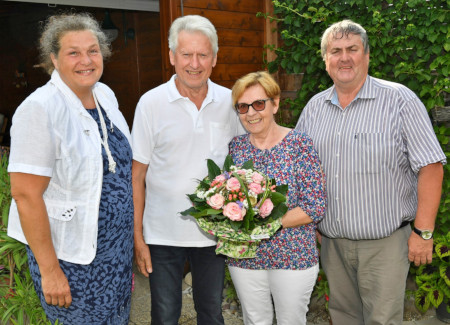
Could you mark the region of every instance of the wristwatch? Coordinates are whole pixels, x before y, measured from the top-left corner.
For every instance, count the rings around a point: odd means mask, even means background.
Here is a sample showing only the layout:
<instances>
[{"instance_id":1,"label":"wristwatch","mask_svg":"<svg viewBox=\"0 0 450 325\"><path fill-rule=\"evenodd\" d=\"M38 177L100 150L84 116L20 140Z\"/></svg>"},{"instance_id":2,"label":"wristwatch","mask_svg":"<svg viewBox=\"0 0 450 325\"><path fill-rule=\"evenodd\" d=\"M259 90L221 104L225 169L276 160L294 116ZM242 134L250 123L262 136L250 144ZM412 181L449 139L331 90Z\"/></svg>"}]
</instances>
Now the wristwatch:
<instances>
[{"instance_id":1,"label":"wristwatch","mask_svg":"<svg viewBox=\"0 0 450 325\"><path fill-rule=\"evenodd\" d=\"M422 237L424 240L428 240L432 238L433 236L433 231L427 230L420 230L415 227L413 229L415 233Z\"/></svg>"}]
</instances>

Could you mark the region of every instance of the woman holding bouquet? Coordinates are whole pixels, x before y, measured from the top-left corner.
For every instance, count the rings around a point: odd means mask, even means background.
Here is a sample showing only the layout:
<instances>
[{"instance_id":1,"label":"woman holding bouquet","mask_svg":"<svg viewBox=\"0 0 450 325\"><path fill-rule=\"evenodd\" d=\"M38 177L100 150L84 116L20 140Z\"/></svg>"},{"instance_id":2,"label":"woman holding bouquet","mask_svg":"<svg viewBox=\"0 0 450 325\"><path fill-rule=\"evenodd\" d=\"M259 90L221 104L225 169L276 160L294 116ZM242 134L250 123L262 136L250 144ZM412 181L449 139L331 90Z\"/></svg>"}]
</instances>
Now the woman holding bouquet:
<instances>
[{"instance_id":1,"label":"woman holding bouquet","mask_svg":"<svg viewBox=\"0 0 450 325\"><path fill-rule=\"evenodd\" d=\"M289 186L287 197L288 212L281 219L282 229L270 238L261 242L257 249L256 257L247 259L228 259L229 270L242 306L245 324L272 324L273 318L272 298L274 303L277 325L306 324L306 315L310 298L319 270L319 260L315 233L317 224L324 216L326 203L325 182L318 156L309 137L294 130L278 125L273 116L278 111L280 98L280 88L268 72L255 72L240 78L233 87L232 92L233 103L248 134L236 137L231 142L229 146L234 163L239 166L249 160L253 161L255 169L276 180L277 185L285 184Z\"/></svg>"}]
</instances>

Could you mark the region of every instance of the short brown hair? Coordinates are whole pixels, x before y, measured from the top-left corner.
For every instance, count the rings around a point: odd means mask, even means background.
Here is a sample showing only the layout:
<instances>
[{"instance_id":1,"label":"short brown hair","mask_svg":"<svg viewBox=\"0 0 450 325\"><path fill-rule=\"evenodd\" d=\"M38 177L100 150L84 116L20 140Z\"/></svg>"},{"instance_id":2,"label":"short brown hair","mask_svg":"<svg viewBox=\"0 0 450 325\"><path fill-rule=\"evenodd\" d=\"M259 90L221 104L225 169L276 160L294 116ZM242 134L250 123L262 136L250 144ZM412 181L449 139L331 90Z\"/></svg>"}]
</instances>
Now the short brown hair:
<instances>
[{"instance_id":1,"label":"short brown hair","mask_svg":"<svg viewBox=\"0 0 450 325\"><path fill-rule=\"evenodd\" d=\"M259 71L250 73L238 79L235 83L232 89L232 96L233 106L237 103L238 99L242 96L246 89L258 84L262 86L266 93L268 97L272 99L279 98L281 93L280 87L273 77L266 71Z\"/></svg>"}]
</instances>

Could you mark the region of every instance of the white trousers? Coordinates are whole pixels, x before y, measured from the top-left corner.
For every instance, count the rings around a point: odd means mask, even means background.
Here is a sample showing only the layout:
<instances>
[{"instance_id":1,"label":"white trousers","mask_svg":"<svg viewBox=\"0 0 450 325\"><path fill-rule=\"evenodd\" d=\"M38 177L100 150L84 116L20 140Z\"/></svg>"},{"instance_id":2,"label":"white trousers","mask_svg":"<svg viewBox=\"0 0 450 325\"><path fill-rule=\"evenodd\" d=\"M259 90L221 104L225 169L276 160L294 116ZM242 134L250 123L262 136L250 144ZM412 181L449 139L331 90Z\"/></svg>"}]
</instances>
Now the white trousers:
<instances>
[{"instance_id":1,"label":"white trousers","mask_svg":"<svg viewBox=\"0 0 450 325\"><path fill-rule=\"evenodd\" d=\"M305 270L252 270L229 266L230 273L242 307L243 316L245 325L271 325L273 321L273 303L275 307L277 325L302 325L306 324L306 315L311 296L317 277L319 270L319 264Z\"/></svg>"}]
</instances>

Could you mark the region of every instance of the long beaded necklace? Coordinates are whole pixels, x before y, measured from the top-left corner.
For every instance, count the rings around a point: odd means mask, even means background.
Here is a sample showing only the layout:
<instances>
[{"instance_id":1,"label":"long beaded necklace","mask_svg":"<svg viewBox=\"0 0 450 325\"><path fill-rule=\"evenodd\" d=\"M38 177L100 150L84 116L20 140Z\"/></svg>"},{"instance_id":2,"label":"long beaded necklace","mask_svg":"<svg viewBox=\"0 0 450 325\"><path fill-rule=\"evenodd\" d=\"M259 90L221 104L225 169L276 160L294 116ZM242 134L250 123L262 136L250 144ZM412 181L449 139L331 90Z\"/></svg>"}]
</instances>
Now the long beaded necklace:
<instances>
[{"instance_id":1,"label":"long beaded necklace","mask_svg":"<svg viewBox=\"0 0 450 325\"><path fill-rule=\"evenodd\" d=\"M108 168L110 172L115 173L116 171L116 162L115 162L109 147L108 142L108 135L105 121L95 94L93 91L93 95L97 110L99 114L100 122L102 130L103 136L101 140L103 146L104 146L106 154L107 154L108 162L109 165ZM113 132L113 128L112 121L111 122L111 132Z\"/></svg>"}]
</instances>

